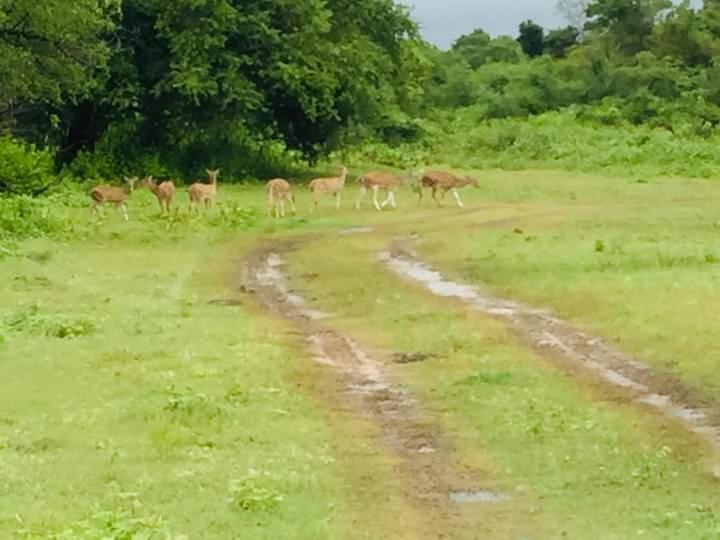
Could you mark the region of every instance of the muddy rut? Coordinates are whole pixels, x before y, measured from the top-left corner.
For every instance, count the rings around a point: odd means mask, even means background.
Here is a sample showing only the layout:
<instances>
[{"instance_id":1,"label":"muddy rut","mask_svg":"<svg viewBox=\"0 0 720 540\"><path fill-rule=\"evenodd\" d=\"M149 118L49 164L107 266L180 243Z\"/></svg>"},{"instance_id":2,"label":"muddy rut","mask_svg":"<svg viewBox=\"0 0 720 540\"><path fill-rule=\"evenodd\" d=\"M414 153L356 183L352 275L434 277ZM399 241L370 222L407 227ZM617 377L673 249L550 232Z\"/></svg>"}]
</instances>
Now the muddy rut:
<instances>
[{"instance_id":1,"label":"muddy rut","mask_svg":"<svg viewBox=\"0 0 720 540\"><path fill-rule=\"evenodd\" d=\"M677 379L657 372L638 360L612 348L599 339L588 335L545 310L533 308L518 302L496 297L476 287L447 279L417 258L410 244L416 237L395 240L389 249L379 254L380 260L389 268L404 279L416 282L435 295L460 300L473 309L508 323L518 338L537 351L561 363L562 367L581 370L629 395L634 402L655 409L704 439L716 450L720 450L720 406L697 397L693 391ZM715 464L712 472L720 478L720 464Z\"/></svg>"},{"instance_id":2,"label":"muddy rut","mask_svg":"<svg viewBox=\"0 0 720 540\"><path fill-rule=\"evenodd\" d=\"M509 496L480 489L474 479L458 470L450 457L447 444L436 426L431 423L417 400L390 375L382 363L371 356L355 341L348 336L324 326L322 322L328 315L308 308L301 297L289 290L282 271L284 263L281 255L295 248L296 244L289 242L278 242L253 253L244 263L244 285L247 291L254 294L264 308L291 323L304 339L314 359L335 372L339 380L338 391L343 402L350 402L355 413L369 420L378 428L380 445L397 459L396 471L403 496L417 512L422 538L457 538L466 536L458 504L467 503L493 503L507 500Z\"/></svg>"}]
</instances>

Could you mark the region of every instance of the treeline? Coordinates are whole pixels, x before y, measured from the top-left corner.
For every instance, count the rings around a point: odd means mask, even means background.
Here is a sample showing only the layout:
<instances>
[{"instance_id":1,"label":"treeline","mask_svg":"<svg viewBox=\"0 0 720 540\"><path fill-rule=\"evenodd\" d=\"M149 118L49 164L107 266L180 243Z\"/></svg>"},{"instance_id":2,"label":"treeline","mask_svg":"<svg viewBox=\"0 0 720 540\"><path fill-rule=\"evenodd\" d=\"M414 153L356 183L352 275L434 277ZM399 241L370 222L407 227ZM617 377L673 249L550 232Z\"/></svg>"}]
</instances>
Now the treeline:
<instances>
[{"instance_id":1,"label":"treeline","mask_svg":"<svg viewBox=\"0 0 720 540\"><path fill-rule=\"evenodd\" d=\"M57 163L81 177L113 177L130 170L185 177L220 162L228 175L255 173L279 160L287 161L287 150L311 160L342 143L344 135L356 125L382 126L385 116L418 96L417 29L405 9L388 0L126 0L15 0L0 3L0 131L53 149ZM0 190L22 189L26 180L0 177ZM0 159L18 151L5 139Z\"/></svg>"},{"instance_id":2,"label":"treeline","mask_svg":"<svg viewBox=\"0 0 720 540\"><path fill-rule=\"evenodd\" d=\"M713 140L720 122L720 69L714 64L720 50L720 0L707 0L700 6L666 0L559 0L569 25L547 30L528 20L519 27L517 37L491 37L481 29L460 38L448 52L423 42L408 10L389 0L135 0L15 0L0 3L0 191L39 193L52 182L54 169L77 179L111 179L125 173L187 178L220 163L227 177L266 176L359 143L428 150L449 131L476 128L486 134L456 139L477 140L495 153L534 145L532 139L522 145L507 123L554 113L563 117L539 125L566 126L568 117L582 125L663 131L683 140ZM504 122L500 135L492 131L493 122ZM45 150L34 151L25 145L32 142ZM549 127L542 136L554 140ZM650 131L638 138L656 136Z\"/></svg>"},{"instance_id":3,"label":"treeline","mask_svg":"<svg viewBox=\"0 0 720 540\"><path fill-rule=\"evenodd\" d=\"M450 51L437 54L427 101L429 108L472 108L477 118L486 119L529 116L577 105L580 119L595 120L604 124L646 124L674 131L711 135L720 121L720 70L715 61L720 51L720 1L705 0L704 7L693 9L687 0L675 6L668 0L567 0L561 3L581 26L547 31L530 21L521 24L518 39L503 37L491 39L482 29L459 39Z\"/></svg>"}]
</instances>

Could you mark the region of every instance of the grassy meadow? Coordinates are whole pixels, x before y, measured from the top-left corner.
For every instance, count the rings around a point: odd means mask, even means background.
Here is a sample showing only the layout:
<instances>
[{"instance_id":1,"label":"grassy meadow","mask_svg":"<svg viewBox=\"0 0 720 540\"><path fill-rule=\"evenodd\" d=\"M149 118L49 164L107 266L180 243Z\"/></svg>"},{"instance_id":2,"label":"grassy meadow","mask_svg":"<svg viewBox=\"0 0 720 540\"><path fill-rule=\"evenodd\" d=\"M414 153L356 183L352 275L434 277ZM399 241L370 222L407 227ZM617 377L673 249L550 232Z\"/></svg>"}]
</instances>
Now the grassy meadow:
<instances>
[{"instance_id":1,"label":"grassy meadow","mask_svg":"<svg viewBox=\"0 0 720 540\"><path fill-rule=\"evenodd\" d=\"M426 293L390 273L376 257L395 237L417 233L419 255L449 276L487 288L499 295L546 308L659 370L683 380L698 396L717 396L720 304L719 186L713 182L678 178L620 178L550 171L476 172L481 188L461 192L467 208L436 208L428 197L421 208L408 187L400 190L398 211L374 212L368 198L362 211L352 209L358 186L347 185L343 212L335 213L331 198L311 217L309 192L298 188L298 216L276 221L266 215L264 190L256 185L220 186L218 209L191 219L184 208L171 217L161 217L149 192L136 192L130 204L130 223L111 210L100 221L91 217L85 197L77 193L44 208L37 231L26 231L34 213L18 210L18 234L5 240L0 277L5 286L0 309L0 538L419 538L412 526L414 511L401 496L392 456L378 444L373 423L337 402L328 389L337 384L331 368L315 364L290 322L273 318L241 289L240 259L268 241L302 237L286 268L291 286L315 308L333 315L323 323L352 337L384 363L392 377L414 394L449 442L453 461L480 473L483 487L510 494L510 501L461 508L479 523L465 538L669 538L707 539L720 537L720 494L706 466L718 457L702 441L656 413L620 400L594 382L567 374L517 341L503 324ZM430 359L410 366L393 363L394 353L428 352ZM371 226L365 234L337 234L349 228Z\"/></svg>"}]
</instances>

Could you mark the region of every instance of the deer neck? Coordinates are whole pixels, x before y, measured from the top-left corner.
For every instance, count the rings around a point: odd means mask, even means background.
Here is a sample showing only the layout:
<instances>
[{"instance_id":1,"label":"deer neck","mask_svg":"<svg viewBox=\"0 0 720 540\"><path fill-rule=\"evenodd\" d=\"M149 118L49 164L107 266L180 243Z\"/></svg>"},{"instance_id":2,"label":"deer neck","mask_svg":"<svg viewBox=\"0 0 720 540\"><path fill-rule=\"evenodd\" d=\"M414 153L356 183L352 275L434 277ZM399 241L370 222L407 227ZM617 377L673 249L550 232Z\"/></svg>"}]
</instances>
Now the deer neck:
<instances>
[{"instance_id":1,"label":"deer neck","mask_svg":"<svg viewBox=\"0 0 720 540\"><path fill-rule=\"evenodd\" d=\"M154 182L149 182L148 184L148 188L154 195L158 196L160 193L158 184Z\"/></svg>"}]
</instances>

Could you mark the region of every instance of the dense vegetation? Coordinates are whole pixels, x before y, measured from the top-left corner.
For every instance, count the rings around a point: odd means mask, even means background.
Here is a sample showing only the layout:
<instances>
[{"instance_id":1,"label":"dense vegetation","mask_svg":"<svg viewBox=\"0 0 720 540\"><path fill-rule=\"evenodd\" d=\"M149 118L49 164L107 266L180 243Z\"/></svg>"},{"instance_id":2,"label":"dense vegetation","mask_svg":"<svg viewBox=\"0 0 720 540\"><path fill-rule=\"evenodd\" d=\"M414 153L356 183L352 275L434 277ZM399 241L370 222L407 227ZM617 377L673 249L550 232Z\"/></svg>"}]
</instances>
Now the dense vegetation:
<instances>
[{"instance_id":1,"label":"dense vegetation","mask_svg":"<svg viewBox=\"0 0 720 540\"><path fill-rule=\"evenodd\" d=\"M704 176L720 173L720 162L715 156L720 110L720 71L713 60L720 48L720 1L706 0L702 7L662 0L560 0L569 25L547 30L529 20L520 25L517 37L492 37L481 29L458 39L446 52L423 42L408 10L389 0L242 1L238 0L80 0L69 9L65 1L0 0L0 192L40 194L57 182L57 172L73 181L113 180L123 173L192 178L208 166L221 164L226 180L277 175L339 149L353 148L364 157L404 166L443 161L453 165L558 168Z\"/></svg>"}]
</instances>

